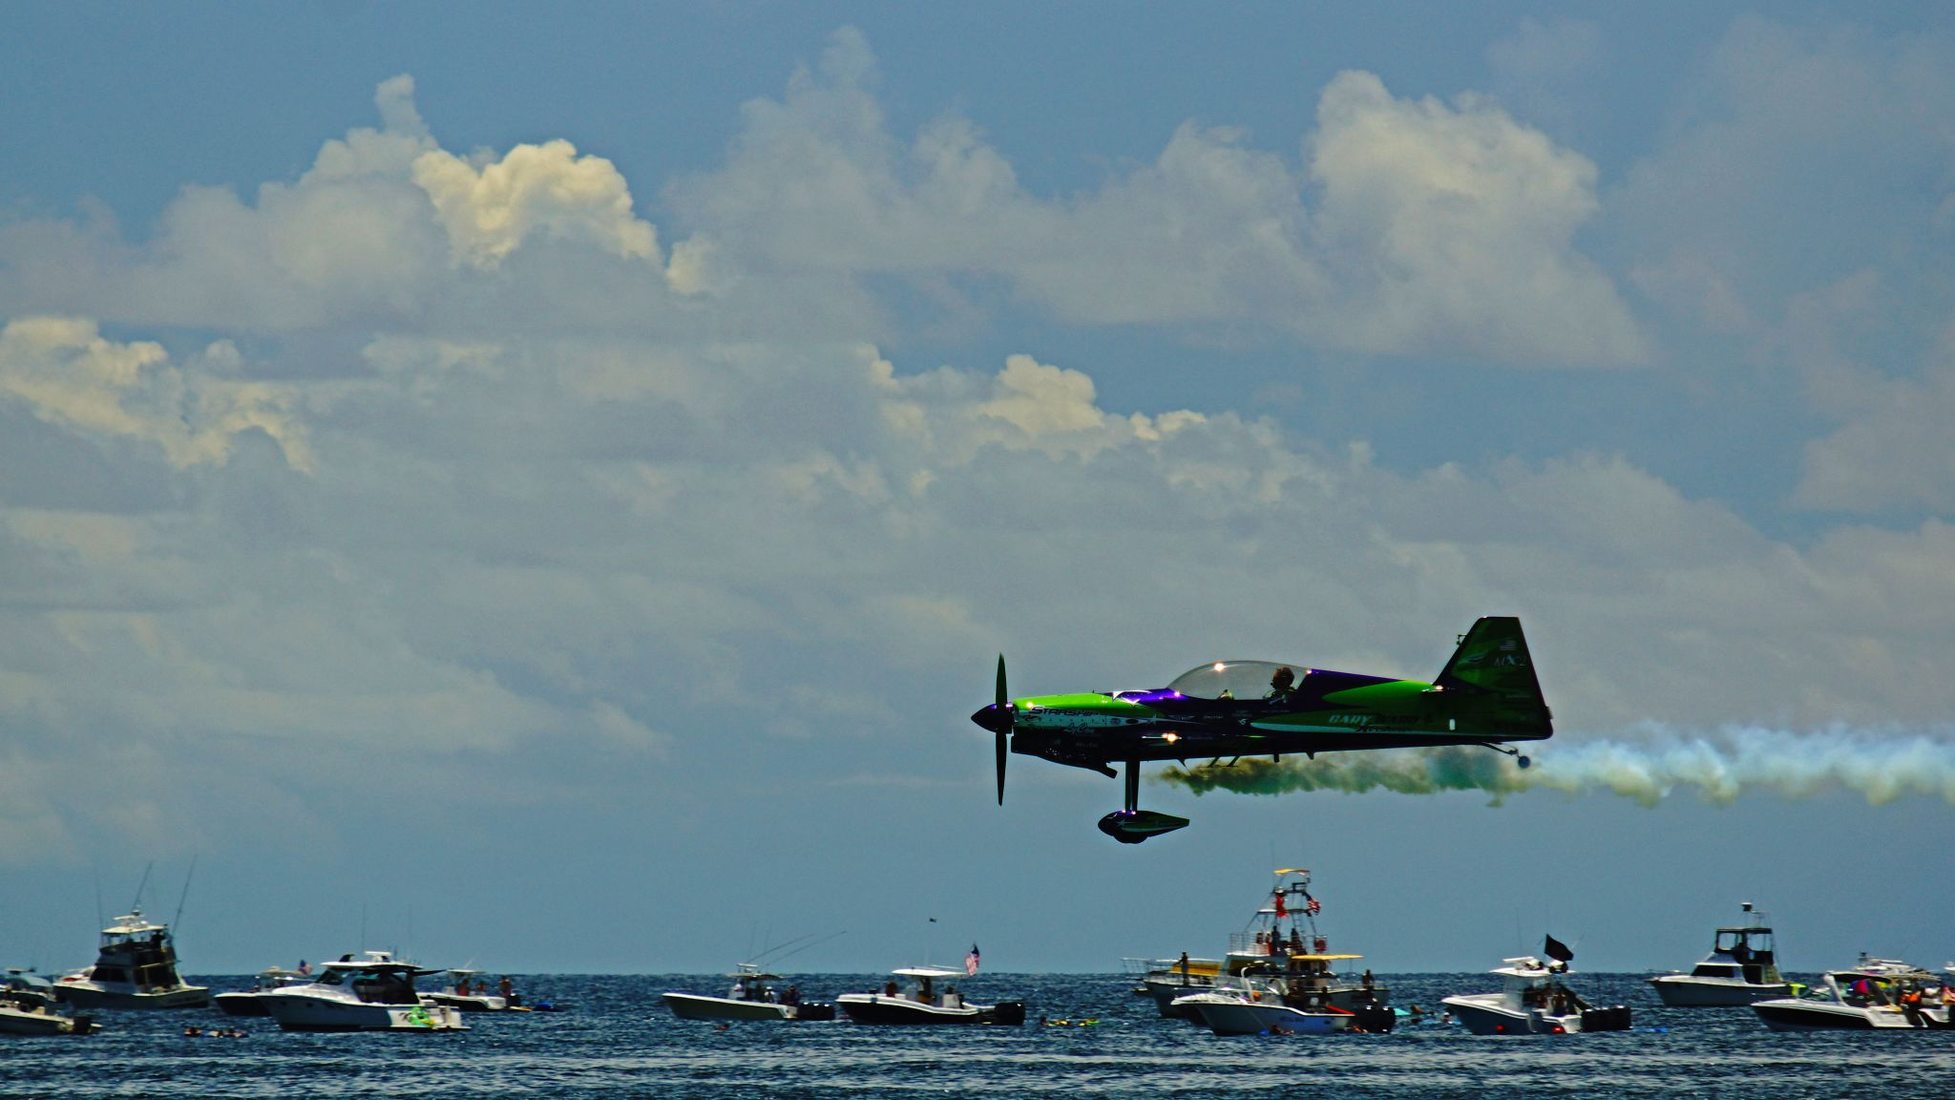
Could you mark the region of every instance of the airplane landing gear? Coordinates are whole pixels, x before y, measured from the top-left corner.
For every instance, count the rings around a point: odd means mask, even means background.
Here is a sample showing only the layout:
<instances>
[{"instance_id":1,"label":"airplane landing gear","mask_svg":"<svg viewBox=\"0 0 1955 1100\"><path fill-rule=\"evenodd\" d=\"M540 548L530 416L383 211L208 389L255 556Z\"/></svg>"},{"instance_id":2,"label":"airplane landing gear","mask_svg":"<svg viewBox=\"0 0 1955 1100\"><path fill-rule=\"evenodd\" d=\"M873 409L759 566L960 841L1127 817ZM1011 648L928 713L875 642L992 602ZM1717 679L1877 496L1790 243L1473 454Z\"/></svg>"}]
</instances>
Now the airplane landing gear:
<instances>
[{"instance_id":1,"label":"airplane landing gear","mask_svg":"<svg viewBox=\"0 0 1955 1100\"><path fill-rule=\"evenodd\" d=\"M1099 821L1098 828L1107 835L1122 843L1137 844L1151 837L1183 828L1190 823L1188 818L1137 809L1139 786L1139 760L1129 759L1126 763L1124 801L1124 809L1106 815Z\"/></svg>"}]
</instances>

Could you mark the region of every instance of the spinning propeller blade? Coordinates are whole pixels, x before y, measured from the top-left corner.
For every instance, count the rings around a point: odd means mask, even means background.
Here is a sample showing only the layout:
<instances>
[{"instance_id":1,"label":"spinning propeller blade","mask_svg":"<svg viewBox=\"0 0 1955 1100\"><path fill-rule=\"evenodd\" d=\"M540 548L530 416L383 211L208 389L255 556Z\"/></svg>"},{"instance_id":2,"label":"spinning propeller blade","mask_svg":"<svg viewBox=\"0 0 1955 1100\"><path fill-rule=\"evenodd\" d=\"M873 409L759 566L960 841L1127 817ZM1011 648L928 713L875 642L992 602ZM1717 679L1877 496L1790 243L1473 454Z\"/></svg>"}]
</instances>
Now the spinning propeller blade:
<instances>
[{"instance_id":1,"label":"spinning propeller blade","mask_svg":"<svg viewBox=\"0 0 1955 1100\"><path fill-rule=\"evenodd\" d=\"M1005 783L1006 766L1008 751L1008 736L1012 727L1012 712L1008 700L1005 661L1001 652L998 662L996 682L995 704L1002 719L995 732L995 747L998 803L1002 805Z\"/></svg>"}]
</instances>

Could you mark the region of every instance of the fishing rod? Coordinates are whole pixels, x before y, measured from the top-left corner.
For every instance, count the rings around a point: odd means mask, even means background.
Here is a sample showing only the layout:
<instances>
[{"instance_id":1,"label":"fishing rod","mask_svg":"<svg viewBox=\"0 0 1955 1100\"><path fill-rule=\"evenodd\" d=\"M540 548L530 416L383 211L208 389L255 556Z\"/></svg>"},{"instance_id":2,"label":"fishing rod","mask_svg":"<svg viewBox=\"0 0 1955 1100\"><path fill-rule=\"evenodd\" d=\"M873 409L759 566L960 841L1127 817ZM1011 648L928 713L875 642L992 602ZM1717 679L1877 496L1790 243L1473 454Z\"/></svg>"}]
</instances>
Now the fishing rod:
<instances>
[{"instance_id":1,"label":"fishing rod","mask_svg":"<svg viewBox=\"0 0 1955 1100\"><path fill-rule=\"evenodd\" d=\"M130 909L135 912L140 910L142 896L154 865L152 860L146 867L141 879Z\"/></svg>"},{"instance_id":2,"label":"fishing rod","mask_svg":"<svg viewBox=\"0 0 1955 1100\"><path fill-rule=\"evenodd\" d=\"M846 934L847 930L840 930L801 946L779 958L784 960L833 939ZM788 941L792 943L796 941Z\"/></svg>"},{"instance_id":3,"label":"fishing rod","mask_svg":"<svg viewBox=\"0 0 1955 1100\"><path fill-rule=\"evenodd\" d=\"M187 899L187 893L191 883L197 861L197 857L194 853L180 897L179 902L170 924L173 932L180 930L180 919L182 910Z\"/></svg>"}]
</instances>

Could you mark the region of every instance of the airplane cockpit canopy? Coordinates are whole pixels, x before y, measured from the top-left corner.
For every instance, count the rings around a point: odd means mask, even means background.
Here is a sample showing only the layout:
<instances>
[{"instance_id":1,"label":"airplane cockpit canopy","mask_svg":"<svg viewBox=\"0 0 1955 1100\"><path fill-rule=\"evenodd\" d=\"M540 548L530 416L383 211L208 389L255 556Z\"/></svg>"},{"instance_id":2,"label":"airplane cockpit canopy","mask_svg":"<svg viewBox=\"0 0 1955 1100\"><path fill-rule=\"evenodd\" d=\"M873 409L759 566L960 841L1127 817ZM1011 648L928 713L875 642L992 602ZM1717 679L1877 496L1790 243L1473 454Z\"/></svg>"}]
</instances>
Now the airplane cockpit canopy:
<instances>
[{"instance_id":1,"label":"airplane cockpit canopy","mask_svg":"<svg viewBox=\"0 0 1955 1100\"><path fill-rule=\"evenodd\" d=\"M1194 699L1212 699L1260 700L1272 695L1274 681L1280 678L1280 670L1289 669L1294 682L1300 682L1309 670L1305 666L1265 661L1219 661L1194 668L1178 677L1167 688Z\"/></svg>"}]
</instances>

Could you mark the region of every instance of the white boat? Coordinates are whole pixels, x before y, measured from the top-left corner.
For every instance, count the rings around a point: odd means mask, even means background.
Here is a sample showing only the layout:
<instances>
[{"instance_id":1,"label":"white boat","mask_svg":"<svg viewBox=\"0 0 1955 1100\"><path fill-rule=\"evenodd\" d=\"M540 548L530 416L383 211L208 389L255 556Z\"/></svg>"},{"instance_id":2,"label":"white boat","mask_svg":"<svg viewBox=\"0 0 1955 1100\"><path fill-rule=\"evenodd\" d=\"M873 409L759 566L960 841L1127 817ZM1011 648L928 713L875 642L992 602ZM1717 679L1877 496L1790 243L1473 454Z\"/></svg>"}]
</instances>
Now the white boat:
<instances>
[{"instance_id":1,"label":"white boat","mask_svg":"<svg viewBox=\"0 0 1955 1100\"><path fill-rule=\"evenodd\" d=\"M217 993L211 999L212 1004L229 1016L265 1016L269 1013L260 998L262 994L271 990L311 981L307 972L285 969L274 966L259 972L251 989Z\"/></svg>"},{"instance_id":2,"label":"white boat","mask_svg":"<svg viewBox=\"0 0 1955 1100\"><path fill-rule=\"evenodd\" d=\"M1687 974L1671 973L1648 979L1666 1005L1674 1007L1739 1007L1761 1000L1786 997L1791 985L1782 977L1776 962L1773 932L1749 901L1741 904L1748 919L1746 925L1717 928L1712 951Z\"/></svg>"},{"instance_id":3,"label":"white boat","mask_svg":"<svg viewBox=\"0 0 1955 1100\"><path fill-rule=\"evenodd\" d=\"M968 1004L952 983L967 976L963 971L934 967L908 967L896 969L880 993L844 994L836 998L836 1006L854 1022L864 1024L925 1025L938 1024L1023 1024L1026 1013L1023 1002L1003 1002L993 1005Z\"/></svg>"},{"instance_id":4,"label":"white boat","mask_svg":"<svg viewBox=\"0 0 1955 1100\"><path fill-rule=\"evenodd\" d=\"M515 994L489 993L487 983L472 981L479 971L465 968L452 968L447 972L456 979L452 987L419 994L424 1002L447 1005L463 1012L498 1012L518 1009Z\"/></svg>"},{"instance_id":5,"label":"white boat","mask_svg":"<svg viewBox=\"0 0 1955 1100\"><path fill-rule=\"evenodd\" d=\"M1598 1007L1587 1004L1565 984L1569 964L1564 958L1544 963L1532 955L1505 959L1504 965L1491 971L1504 981L1500 992L1448 996L1440 1002L1471 1032L1482 1035L1530 1034L1557 1034L1627 1030L1630 1026L1630 1010L1623 1006Z\"/></svg>"},{"instance_id":6,"label":"white boat","mask_svg":"<svg viewBox=\"0 0 1955 1100\"><path fill-rule=\"evenodd\" d=\"M1955 992L1935 973L1898 960L1871 958L1863 954L1855 967L1827 972L1806 995L1754 1002L1751 1007L1769 1028L1776 1030L1843 1029L1945 1029L1951 1027L1951 1002L1955 1002Z\"/></svg>"},{"instance_id":7,"label":"white boat","mask_svg":"<svg viewBox=\"0 0 1955 1100\"><path fill-rule=\"evenodd\" d=\"M1184 1017L1222 1036L1264 1034L1327 1034L1350 1030L1371 1030L1359 1025L1360 1015L1300 992L1293 995L1282 978L1266 979L1242 975L1219 978L1212 989L1179 997L1173 1004ZM1377 1008L1367 1014L1370 1023L1378 1030L1389 1030L1392 1014L1389 1008Z\"/></svg>"},{"instance_id":8,"label":"white boat","mask_svg":"<svg viewBox=\"0 0 1955 1100\"><path fill-rule=\"evenodd\" d=\"M724 997L673 991L662 994L665 1003L678 1018L696 1020L788 1020L823 1021L835 1019L835 1007L831 1004L803 1001L797 986L789 985L784 991L771 984L785 980L781 975L768 972L755 963L741 963L735 971L725 976L733 982Z\"/></svg>"},{"instance_id":9,"label":"white boat","mask_svg":"<svg viewBox=\"0 0 1955 1100\"><path fill-rule=\"evenodd\" d=\"M95 965L63 975L53 985L59 1000L84 1008L185 1008L206 1006L210 999L208 987L188 985L179 975L172 936L167 925L146 921L138 908L102 931Z\"/></svg>"},{"instance_id":10,"label":"white boat","mask_svg":"<svg viewBox=\"0 0 1955 1100\"><path fill-rule=\"evenodd\" d=\"M1218 976L1223 973L1224 960L1205 958L1192 958L1184 953L1179 959L1133 960L1138 971L1134 993L1152 998L1163 1018L1182 1015L1171 1006L1177 998L1211 990Z\"/></svg>"},{"instance_id":11,"label":"white boat","mask_svg":"<svg viewBox=\"0 0 1955 1100\"><path fill-rule=\"evenodd\" d=\"M1179 1002L1189 994L1207 992L1229 978L1246 975L1267 979L1281 977L1298 987L1297 1002L1306 988L1313 999L1346 1011L1361 1012L1389 1004L1389 987L1375 982L1368 970L1361 976L1336 974L1331 964L1359 960L1360 954L1329 954L1329 944L1315 923L1323 905L1309 891L1311 876L1308 868L1277 868L1275 886L1265 895L1243 930L1230 935L1225 956L1204 979L1198 961L1192 959L1186 981L1176 968L1163 978L1150 974L1146 984L1163 1016L1187 1018L1200 1025ZM1368 1015L1367 1027L1384 1026L1382 1016Z\"/></svg>"},{"instance_id":12,"label":"white boat","mask_svg":"<svg viewBox=\"0 0 1955 1100\"><path fill-rule=\"evenodd\" d=\"M20 970L10 969L0 988L0 1034L39 1035L88 1034L99 1029L88 1016L70 1016L60 1012L50 982Z\"/></svg>"},{"instance_id":13,"label":"white boat","mask_svg":"<svg viewBox=\"0 0 1955 1100\"><path fill-rule=\"evenodd\" d=\"M368 951L357 961L350 955L322 964L312 982L260 992L259 1000L283 1030L302 1031L465 1031L460 1012L452 1006L426 1003L414 987L416 977L440 972L397 960L387 952Z\"/></svg>"}]
</instances>

